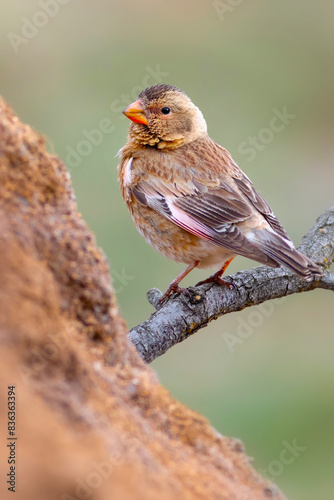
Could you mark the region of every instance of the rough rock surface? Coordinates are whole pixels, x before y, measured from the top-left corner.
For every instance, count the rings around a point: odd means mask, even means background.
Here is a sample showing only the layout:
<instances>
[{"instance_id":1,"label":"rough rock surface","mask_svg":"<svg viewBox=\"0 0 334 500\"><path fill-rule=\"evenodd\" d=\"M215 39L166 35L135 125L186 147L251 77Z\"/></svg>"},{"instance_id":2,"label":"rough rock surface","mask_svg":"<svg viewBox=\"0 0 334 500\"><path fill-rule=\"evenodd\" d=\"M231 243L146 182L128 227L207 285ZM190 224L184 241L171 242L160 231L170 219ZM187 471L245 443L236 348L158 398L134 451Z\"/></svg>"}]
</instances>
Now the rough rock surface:
<instances>
[{"instance_id":1,"label":"rough rock surface","mask_svg":"<svg viewBox=\"0 0 334 500\"><path fill-rule=\"evenodd\" d=\"M21 123L4 101L0 99L0 436L0 497L30 500L76 499L108 500L193 499L242 500L283 499L282 494L254 471L239 441L221 436L210 425L206 419L175 401L159 383L154 373L141 359L128 340L125 325L119 314L106 259L96 245L94 237L78 212L68 173L59 159L46 151L43 139L28 126ZM9 492L4 479L9 471L7 440L7 388L15 384L16 400L16 494Z\"/></svg>"}]
</instances>

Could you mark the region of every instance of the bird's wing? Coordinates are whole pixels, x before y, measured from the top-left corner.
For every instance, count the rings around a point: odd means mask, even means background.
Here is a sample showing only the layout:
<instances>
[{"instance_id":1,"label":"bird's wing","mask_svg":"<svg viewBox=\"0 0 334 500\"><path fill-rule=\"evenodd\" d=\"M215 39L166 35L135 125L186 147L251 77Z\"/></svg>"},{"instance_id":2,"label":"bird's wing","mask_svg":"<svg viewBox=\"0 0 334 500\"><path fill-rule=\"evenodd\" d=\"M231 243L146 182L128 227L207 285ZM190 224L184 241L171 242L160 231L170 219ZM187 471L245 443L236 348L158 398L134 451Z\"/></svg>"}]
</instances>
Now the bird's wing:
<instances>
[{"instance_id":1,"label":"bird's wing","mask_svg":"<svg viewBox=\"0 0 334 500\"><path fill-rule=\"evenodd\" d=\"M238 175L232 176L237 185L240 190L246 197L256 210L261 213L268 223L273 230L278 234L284 238L290 240L290 239L286 231L272 211L270 207L255 188L249 178L234 164L235 168L236 166Z\"/></svg>"},{"instance_id":2,"label":"bird's wing","mask_svg":"<svg viewBox=\"0 0 334 500\"><path fill-rule=\"evenodd\" d=\"M239 178L238 183L234 180L228 182L222 180L215 186L209 187L198 181L194 180L182 181L175 183L154 176L150 176L143 180L139 181L131 190L138 202L151 208L184 229L197 236L210 241L231 251L265 263L270 263L268 258L246 237L245 232L238 227L238 223L246 221L258 211L257 205L269 213L269 207L255 190L251 188L251 182L245 177L244 183Z\"/></svg>"}]
</instances>

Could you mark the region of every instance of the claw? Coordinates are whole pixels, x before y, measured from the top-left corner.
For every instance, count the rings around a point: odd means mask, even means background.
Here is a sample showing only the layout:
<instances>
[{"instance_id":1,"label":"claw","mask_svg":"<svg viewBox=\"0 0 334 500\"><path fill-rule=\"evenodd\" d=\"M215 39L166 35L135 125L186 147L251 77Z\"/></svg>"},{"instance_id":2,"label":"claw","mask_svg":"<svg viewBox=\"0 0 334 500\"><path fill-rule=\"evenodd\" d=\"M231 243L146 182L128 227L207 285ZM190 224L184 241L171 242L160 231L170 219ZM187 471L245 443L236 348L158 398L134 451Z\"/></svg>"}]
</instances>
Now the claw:
<instances>
[{"instance_id":1,"label":"claw","mask_svg":"<svg viewBox=\"0 0 334 500\"><path fill-rule=\"evenodd\" d=\"M179 285L180 281L188 275L194 268L198 266L199 262L200 261L195 261L193 264L189 265L185 271L184 271L173 280L170 284L168 288L159 301L157 305L160 307L164 304L172 292L173 293L184 293L186 289L179 287Z\"/></svg>"},{"instance_id":2,"label":"claw","mask_svg":"<svg viewBox=\"0 0 334 500\"><path fill-rule=\"evenodd\" d=\"M196 286L197 286L208 283L217 283L221 285L227 286L229 288L236 288L236 285L233 283L222 279L221 277L225 271L229 264L230 264L234 257L231 258L231 259L225 262L221 269L214 274L208 278L204 280L197 283Z\"/></svg>"},{"instance_id":3,"label":"claw","mask_svg":"<svg viewBox=\"0 0 334 500\"><path fill-rule=\"evenodd\" d=\"M206 279L197 283L196 286L199 286L203 284L212 283L217 283L221 285L225 286L229 288L236 288L236 285L232 282L226 281L228 280L224 280L220 277L215 274Z\"/></svg>"},{"instance_id":4,"label":"claw","mask_svg":"<svg viewBox=\"0 0 334 500\"><path fill-rule=\"evenodd\" d=\"M172 283L168 288L159 301L158 300L157 306L160 307L165 303L167 302L167 300L171 294L176 294L185 293L187 289L179 287L178 284L174 284Z\"/></svg>"}]
</instances>

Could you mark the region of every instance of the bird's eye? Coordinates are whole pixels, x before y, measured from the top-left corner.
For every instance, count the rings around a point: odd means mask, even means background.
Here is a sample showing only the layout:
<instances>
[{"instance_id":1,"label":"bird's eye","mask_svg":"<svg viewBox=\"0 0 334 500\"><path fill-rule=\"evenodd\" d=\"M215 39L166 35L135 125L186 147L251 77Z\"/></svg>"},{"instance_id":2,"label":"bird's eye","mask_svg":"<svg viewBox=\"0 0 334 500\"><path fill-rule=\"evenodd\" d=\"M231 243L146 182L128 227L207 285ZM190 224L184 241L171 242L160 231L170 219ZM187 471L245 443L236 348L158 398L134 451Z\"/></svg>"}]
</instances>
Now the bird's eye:
<instances>
[{"instance_id":1,"label":"bird's eye","mask_svg":"<svg viewBox=\"0 0 334 500\"><path fill-rule=\"evenodd\" d=\"M164 107L161 109L161 113L165 115L169 114L171 111L169 107Z\"/></svg>"}]
</instances>

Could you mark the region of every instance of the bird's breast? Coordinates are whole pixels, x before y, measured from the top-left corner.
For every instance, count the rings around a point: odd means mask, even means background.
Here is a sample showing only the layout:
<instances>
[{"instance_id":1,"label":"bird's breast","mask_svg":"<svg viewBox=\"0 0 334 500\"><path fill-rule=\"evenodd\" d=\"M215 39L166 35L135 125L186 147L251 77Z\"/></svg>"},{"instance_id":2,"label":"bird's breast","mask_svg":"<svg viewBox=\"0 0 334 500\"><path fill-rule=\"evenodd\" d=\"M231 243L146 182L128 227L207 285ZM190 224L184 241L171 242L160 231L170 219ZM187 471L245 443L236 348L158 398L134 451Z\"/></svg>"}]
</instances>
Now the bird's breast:
<instances>
[{"instance_id":1,"label":"bird's breast","mask_svg":"<svg viewBox=\"0 0 334 500\"><path fill-rule=\"evenodd\" d=\"M156 250L168 258L177 262L181 262L188 265L200 260L199 268L214 268L222 265L227 260L236 255L229 251L206 240L194 235L178 226L150 208L141 205L133 198L127 205L137 229L149 244Z\"/></svg>"}]
</instances>

